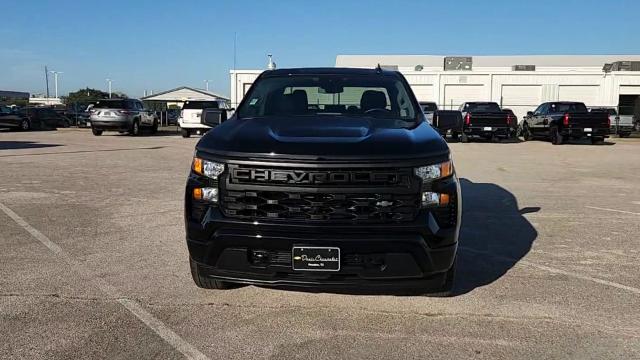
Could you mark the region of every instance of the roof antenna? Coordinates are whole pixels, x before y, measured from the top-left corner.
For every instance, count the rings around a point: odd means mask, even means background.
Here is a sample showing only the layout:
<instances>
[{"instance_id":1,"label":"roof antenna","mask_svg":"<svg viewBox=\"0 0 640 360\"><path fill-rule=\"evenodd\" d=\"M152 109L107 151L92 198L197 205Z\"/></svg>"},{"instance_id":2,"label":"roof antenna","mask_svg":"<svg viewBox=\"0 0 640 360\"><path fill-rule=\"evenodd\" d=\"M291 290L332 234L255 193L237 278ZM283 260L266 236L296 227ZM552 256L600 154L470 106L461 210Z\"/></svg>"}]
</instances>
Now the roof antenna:
<instances>
[{"instance_id":1,"label":"roof antenna","mask_svg":"<svg viewBox=\"0 0 640 360\"><path fill-rule=\"evenodd\" d=\"M378 63L375 69L378 74L382 72L382 69L380 64Z\"/></svg>"},{"instance_id":2,"label":"roof antenna","mask_svg":"<svg viewBox=\"0 0 640 360\"><path fill-rule=\"evenodd\" d=\"M269 62L267 66L267 69L270 70L275 70L276 68L276 64L272 59L272 54L268 54Z\"/></svg>"}]
</instances>

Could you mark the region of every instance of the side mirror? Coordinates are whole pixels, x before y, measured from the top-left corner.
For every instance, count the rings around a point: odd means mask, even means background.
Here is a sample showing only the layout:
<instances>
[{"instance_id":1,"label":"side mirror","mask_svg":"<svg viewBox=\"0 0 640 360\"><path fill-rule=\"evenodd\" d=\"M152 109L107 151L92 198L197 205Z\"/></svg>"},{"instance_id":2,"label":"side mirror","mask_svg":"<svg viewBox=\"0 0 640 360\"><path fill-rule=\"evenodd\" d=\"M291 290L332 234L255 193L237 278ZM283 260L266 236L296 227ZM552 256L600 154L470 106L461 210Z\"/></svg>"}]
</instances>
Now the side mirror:
<instances>
[{"instance_id":1,"label":"side mirror","mask_svg":"<svg viewBox=\"0 0 640 360\"><path fill-rule=\"evenodd\" d=\"M201 116L201 124L213 127L217 126L223 122L227 120L227 109L208 108L203 110Z\"/></svg>"},{"instance_id":2,"label":"side mirror","mask_svg":"<svg viewBox=\"0 0 640 360\"><path fill-rule=\"evenodd\" d=\"M530 117L533 116L534 113L531 111L529 111L525 114Z\"/></svg>"}]
</instances>

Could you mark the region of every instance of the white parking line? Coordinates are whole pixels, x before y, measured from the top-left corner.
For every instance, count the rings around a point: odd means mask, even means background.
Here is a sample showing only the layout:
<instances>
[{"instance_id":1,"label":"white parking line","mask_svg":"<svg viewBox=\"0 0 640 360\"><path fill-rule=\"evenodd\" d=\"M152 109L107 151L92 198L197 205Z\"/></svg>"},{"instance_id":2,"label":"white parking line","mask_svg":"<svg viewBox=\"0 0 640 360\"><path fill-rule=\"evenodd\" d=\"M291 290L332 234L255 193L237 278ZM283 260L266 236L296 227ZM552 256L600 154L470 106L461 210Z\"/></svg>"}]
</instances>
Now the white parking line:
<instances>
[{"instance_id":1,"label":"white parking line","mask_svg":"<svg viewBox=\"0 0 640 360\"><path fill-rule=\"evenodd\" d=\"M119 299L116 301L120 304L149 328L175 349L180 352L188 359L194 359L203 360L208 359L206 356L174 332L167 326L147 311L136 301L119 296L117 290L103 279L92 276L90 279L97 287L109 297ZM88 268L74 258L46 236L28 223L21 217L8 207L0 202L0 209L8 216L56 255L61 257L72 269L82 277L86 277L86 274L92 274L92 270Z\"/></svg>"},{"instance_id":2,"label":"white parking line","mask_svg":"<svg viewBox=\"0 0 640 360\"><path fill-rule=\"evenodd\" d=\"M461 246L460 249L464 251L468 251L474 253L493 257L505 261L521 263L535 268L553 273L565 275L571 277L589 281L627 291L640 295L640 288L638 288L602 279L579 274L574 272L566 271L543 265L536 264L532 262L523 259L519 260L512 258L500 256L483 251Z\"/></svg>"},{"instance_id":3,"label":"white parking line","mask_svg":"<svg viewBox=\"0 0 640 360\"><path fill-rule=\"evenodd\" d=\"M605 211L616 212L635 215L640 215L640 213L633 212L621 210L614 209L604 208L589 206L584 206L587 208Z\"/></svg>"}]
</instances>

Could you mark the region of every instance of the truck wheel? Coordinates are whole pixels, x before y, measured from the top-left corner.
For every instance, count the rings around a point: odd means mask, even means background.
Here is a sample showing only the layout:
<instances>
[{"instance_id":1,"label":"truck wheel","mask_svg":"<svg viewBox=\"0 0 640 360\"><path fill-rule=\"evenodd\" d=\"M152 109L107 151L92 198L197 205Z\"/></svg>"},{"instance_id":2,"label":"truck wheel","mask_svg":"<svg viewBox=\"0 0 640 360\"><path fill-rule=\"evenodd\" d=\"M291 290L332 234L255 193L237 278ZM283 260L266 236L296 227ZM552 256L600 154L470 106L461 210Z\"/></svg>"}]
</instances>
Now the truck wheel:
<instances>
[{"instance_id":1,"label":"truck wheel","mask_svg":"<svg viewBox=\"0 0 640 360\"><path fill-rule=\"evenodd\" d=\"M453 131L451 134L452 139L456 141L459 141L460 134L457 131Z\"/></svg>"},{"instance_id":2,"label":"truck wheel","mask_svg":"<svg viewBox=\"0 0 640 360\"><path fill-rule=\"evenodd\" d=\"M557 127L552 127L550 130L550 135L552 144L555 145L561 145L563 142L563 138L559 131Z\"/></svg>"},{"instance_id":3,"label":"truck wheel","mask_svg":"<svg viewBox=\"0 0 640 360\"><path fill-rule=\"evenodd\" d=\"M30 123L28 119L23 119L20 124L20 130L25 131L27 131L31 128Z\"/></svg>"},{"instance_id":4,"label":"truck wheel","mask_svg":"<svg viewBox=\"0 0 640 360\"><path fill-rule=\"evenodd\" d=\"M469 136L464 133L462 133L460 139L462 143L468 143L469 141Z\"/></svg>"},{"instance_id":5,"label":"truck wheel","mask_svg":"<svg viewBox=\"0 0 640 360\"><path fill-rule=\"evenodd\" d=\"M130 133L131 136L139 136L140 134L140 126L138 120L134 120L134 121L131 128Z\"/></svg>"},{"instance_id":6,"label":"truck wheel","mask_svg":"<svg viewBox=\"0 0 640 360\"><path fill-rule=\"evenodd\" d=\"M620 133L617 135L621 138L624 138L629 137L630 134L628 133Z\"/></svg>"},{"instance_id":7,"label":"truck wheel","mask_svg":"<svg viewBox=\"0 0 640 360\"><path fill-rule=\"evenodd\" d=\"M429 292L427 295L430 297L448 297L452 295L454 287L457 260L455 260L452 266L444 275L444 284L440 288L435 291Z\"/></svg>"},{"instance_id":8,"label":"truck wheel","mask_svg":"<svg viewBox=\"0 0 640 360\"><path fill-rule=\"evenodd\" d=\"M153 124L151 130L151 134L156 134L158 130L158 123L157 119L154 119Z\"/></svg>"},{"instance_id":9,"label":"truck wheel","mask_svg":"<svg viewBox=\"0 0 640 360\"><path fill-rule=\"evenodd\" d=\"M187 129L181 128L181 134L183 138L189 138L191 134L189 130Z\"/></svg>"},{"instance_id":10,"label":"truck wheel","mask_svg":"<svg viewBox=\"0 0 640 360\"><path fill-rule=\"evenodd\" d=\"M101 136L103 132L103 130L92 128L92 131L93 135L97 136Z\"/></svg>"},{"instance_id":11,"label":"truck wheel","mask_svg":"<svg viewBox=\"0 0 640 360\"><path fill-rule=\"evenodd\" d=\"M591 143L594 144L598 144L604 141L604 138L600 137L591 137Z\"/></svg>"},{"instance_id":12,"label":"truck wheel","mask_svg":"<svg viewBox=\"0 0 640 360\"><path fill-rule=\"evenodd\" d=\"M532 134L530 130L527 125L524 125L522 129L522 136L524 141L529 141L533 139Z\"/></svg>"},{"instance_id":13,"label":"truck wheel","mask_svg":"<svg viewBox=\"0 0 640 360\"><path fill-rule=\"evenodd\" d=\"M190 264L191 272L193 280L198 287L206 289L216 289L221 290L228 289L231 287L229 283L209 278L200 274L197 263L190 258Z\"/></svg>"}]
</instances>

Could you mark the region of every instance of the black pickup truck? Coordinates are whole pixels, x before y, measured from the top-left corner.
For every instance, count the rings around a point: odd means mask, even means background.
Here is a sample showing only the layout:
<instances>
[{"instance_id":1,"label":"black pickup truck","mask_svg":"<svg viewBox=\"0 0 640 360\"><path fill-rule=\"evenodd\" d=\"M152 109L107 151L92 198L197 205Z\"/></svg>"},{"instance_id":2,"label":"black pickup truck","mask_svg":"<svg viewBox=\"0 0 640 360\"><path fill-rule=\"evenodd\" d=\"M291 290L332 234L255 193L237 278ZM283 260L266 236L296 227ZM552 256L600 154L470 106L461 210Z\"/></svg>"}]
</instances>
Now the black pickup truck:
<instances>
[{"instance_id":1,"label":"black pickup truck","mask_svg":"<svg viewBox=\"0 0 640 360\"><path fill-rule=\"evenodd\" d=\"M608 112L589 112L584 103L578 102L548 102L541 104L534 112L528 112L523 122L522 134L525 141L538 137L547 138L555 145L559 145L569 139L576 139L589 138L593 144L601 142L610 135L610 118Z\"/></svg>"},{"instance_id":2,"label":"black pickup truck","mask_svg":"<svg viewBox=\"0 0 640 360\"><path fill-rule=\"evenodd\" d=\"M255 81L233 115L228 120L224 109L205 109L200 121L217 125L203 136L197 145L185 191L185 221L192 276L197 286L222 290L233 283L295 287L317 287L342 291L393 291L446 295L452 290L461 217L461 192L447 143L427 122L407 82L399 72L376 69L310 68L265 71Z\"/></svg>"},{"instance_id":3,"label":"black pickup truck","mask_svg":"<svg viewBox=\"0 0 640 360\"><path fill-rule=\"evenodd\" d=\"M502 111L497 103L493 102L465 102L460 106L459 110L462 114L464 120L462 129L460 133L462 142L468 142L470 137L478 137L497 141L500 139L511 139L515 137L516 133L516 121L510 113ZM457 132L452 135L457 138Z\"/></svg>"}]
</instances>

